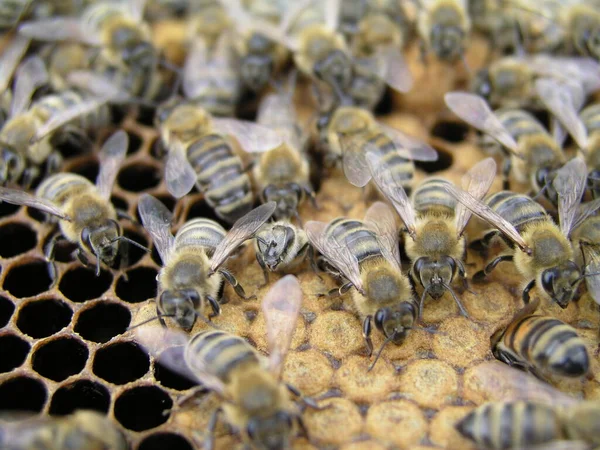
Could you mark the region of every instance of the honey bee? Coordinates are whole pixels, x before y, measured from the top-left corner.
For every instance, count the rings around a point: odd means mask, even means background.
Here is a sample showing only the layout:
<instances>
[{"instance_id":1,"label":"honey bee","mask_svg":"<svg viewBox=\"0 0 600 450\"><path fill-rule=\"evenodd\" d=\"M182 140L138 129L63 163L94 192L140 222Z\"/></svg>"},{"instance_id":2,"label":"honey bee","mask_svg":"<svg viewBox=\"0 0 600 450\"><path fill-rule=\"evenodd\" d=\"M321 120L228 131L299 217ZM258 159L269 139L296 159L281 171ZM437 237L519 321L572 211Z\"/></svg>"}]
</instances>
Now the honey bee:
<instances>
[{"instance_id":1,"label":"honey bee","mask_svg":"<svg viewBox=\"0 0 600 450\"><path fill-rule=\"evenodd\" d=\"M0 55L0 126L2 126L10 114L12 99L12 92L10 86L15 70L19 64L29 45L30 40L22 36L15 35L5 47Z\"/></svg>"},{"instance_id":2,"label":"honey bee","mask_svg":"<svg viewBox=\"0 0 600 450\"><path fill-rule=\"evenodd\" d=\"M224 402L213 413L206 434L205 448L213 448L214 431L219 415L223 413L228 424L232 426L247 447L268 450L290 448L290 441L299 429L304 430L298 401L312 407L319 408L311 399L303 398L297 389L281 380L284 361L291 344L302 300L300 284L294 276L288 275L274 284L262 301L262 310L265 317L270 354L268 359L261 355L244 338L219 330L202 331L190 339L186 334L170 329L156 329L140 328L136 338L164 364L171 369L205 386ZM158 343L169 346L176 345L185 347L183 358L172 358L173 352L163 352L161 357L156 350ZM298 397L297 401L292 401L292 397Z\"/></svg>"},{"instance_id":3,"label":"honey bee","mask_svg":"<svg viewBox=\"0 0 600 450\"><path fill-rule=\"evenodd\" d=\"M62 417L37 417L14 423L8 423L0 425L0 446L6 450L62 450L76 448L92 450L108 449L113 450L128 450L129 446L121 431L106 417L95 411L79 410L70 415Z\"/></svg>"},{"instance_id":4,"label":"honey bee","mask_svg":"<svg viewBox=\"0 0 600 450\"><path fill-rule=\"evenodd\" d=\"M200 0L199 1L189 2L189 7L187 17L187 34L190 41L195 41L199 39L204 41L209 51L213 49L218 40L231 28L232 22L227 10L220 0Z\"/></svg>"},{"instance_id":5,"label":"honey bee","mask_svg":"<svg viewBox=\"0 0 600 450\"><path fill-rule=\"evenodd\" d=\"M402 181L391 167L382 162L376 155L368 154L367 159L375 183L396 209L406 227L405 248L412 265L410 273L413 280L417 280L424 289L419 304L419 317L422 317L423 305L427 295L437 300L448 290L464 316L468 315L451 286L456 276L460 277L466 286L466 271L462 261L466 254L466 245L463 232L472 214L445 189L450 182L442 178L432 178L421 183L414 191L411 202L402 186ZM477 200L483 198L493 182L496 171L496 165L492 158L487 158L471 168L463 178L461 186Z\"/></svg>"},{"instance_id":6,"label":"honey bee","mask_svg":"<svg viewBox=\"0 0 600 450\"><path fill-rule=\"evenodd\" d=\"M157 301L157 319L172 317L179 327L187 331L191 330L197 317L204 319L220 314L219 301L222 295L223 280L227 281L241 298L247 298L244 290L231 272L222 266L229 256L257 231L272 214L276 206L272 202L254 209L236 221L229 232L216 222L210 219L200 218L188 221L179 230L174 238L171 233L171 213L160 201L147 194L143 194L138 205L138 210L144 227L151 236L163 263L158 279L161 293ZM208 306L212 309L210 314L205 314Z\"/></svg>"},{"instance_id":7,"label":"honey bee","mask_svg":"<svg viewBox=\"0 0 600 450\"><path fill-rule=\"evenodd\" d=\"M20 190L0 188L0 200L13 204L33 207L58 219L60 232L53 235L45 249L51 279L56 283L56 268L53 261L56 241L62 239L78 244L77 257L83 265L89 266L88 255L96 258L96 276L100 275L100 267L102 263L111 267L118 253L126 251L126 244L133 244L148 252L148 249L123 235L121 227L117 221L117 213L110 200L110 194L120 166L125 157L128 144L128 135L122 130L113 134L105 143L100 152L100 169L95 185L82 176L70 173L58 173L46 178L32 195ZM121 257L121 264L125 265L125 258Z\"/></svg>"},{"instance_id":8,"label":"honey bee","mask_svg":"<svg viewBox=\"0 0 600 450\"><path fill-rule=\"evenodd\" d=\"M205 195L206 202L212 207L219 218L232 223L252 209L254 198L249 177L242 166L242 161L224 136L233 135L245 150L252 153L269 150L280 145L282 140L278 133L263 126L241 120L212 117L205 109L193 104L176 102L163 105L157 112L157 121L162 141L168 152L165 168L165 177L167 188L172 195L179 198L188 193L196 183Z\"/></svg>"},{"instance_id":9,"label":"honey bee","mask_svg":"<svg viewBox=\"0 0 600 450\"><path fill-rule=\"evenodd\" d=\"M470 0L468 3L468 12L475 30L482 32L488 36L490 45L492 50L496 50L503 54L511 53L520 50L520 43L517 25L515 19L505 12L503 3L496 0Z\"/></svg>"},{"instance_id":10,"label":"honey bee","mask_svg":"<svg viewBox=\"0 0 600 450\"><path fill-rule=\"evenodd\" d=\"M91 51L85 46L76 42L61 42L57 43L50 43L41 48L39 54L44 60L46 64L49 76L48 82L54 92L59 92L71 88L68 78L69 74L77 71L90 69L91 65L92 57Z\"/></svg>"},{"instance_id":11,"label":"honey bee","mask_svg":"<svg viewBox=\"0 0 600 450\"><path fill-rule=\"evenodd\" d=\"M311 244L322 254L326 261L345 282L342 286L331 291L328 295L343 295L353 287L352 296L353 304L362 321L365 344L368 355L371 356L373 349L371 334L373 321L376 327L386 338L377 357L381 354L381 350L390 342L400 346L416 323L418 312L418 303L414 295L409 278L401 270L398 240L398 231L393 213L387 205L381 202L376 202L368 210L363 221L343 218L338 218L327 224L315 221L309 221L304 228Z\"/></svg>"}]
</instances>

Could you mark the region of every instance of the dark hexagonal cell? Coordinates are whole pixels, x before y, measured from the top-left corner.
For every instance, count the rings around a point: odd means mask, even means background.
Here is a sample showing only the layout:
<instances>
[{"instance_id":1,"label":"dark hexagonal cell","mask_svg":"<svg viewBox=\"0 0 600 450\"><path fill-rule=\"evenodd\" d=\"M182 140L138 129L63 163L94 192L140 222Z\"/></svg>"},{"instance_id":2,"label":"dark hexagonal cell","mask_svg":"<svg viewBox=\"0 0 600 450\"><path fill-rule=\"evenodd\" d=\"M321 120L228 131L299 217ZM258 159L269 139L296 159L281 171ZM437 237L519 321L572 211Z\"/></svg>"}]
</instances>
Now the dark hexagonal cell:
<instances>
[{"instance_id":1,"label":"dark hexagonal cell","mask_svg":"<svg viewBox=\"0 0 600 450\"><path fill-rule=\"evenodd\" d=\"M88 380L78 380L70 384L63 386L56 391L52 397L49 410L50 415L67 415L78 409L88 409L98 411L104 413L108 412L110 404L110 394L108 390L104 385Z\"/></svg>"},{"instance_id":2,"label":"dark hexagonal cell","mask_svg":"<svg viewBox=\"0 0 600 450\"><path fill-rule=\"evenodd\" d=\"M111 202L115 208L123 211L127 211L128 209L128 202L124 199L120 197L114 195L112 196L111 197Z\"/></svg>"},{"instance_id":3,"label":"dark hexagonal cell","mask_svg":"<svg viewBox=\"0 0 600 450\"><path fill-rule=\"evenodd\" d=\"M154 367L154 377L162 386L181 391L189 389L197 385L198 384L185 377L173 371L156 360ZM176 352L178 358L183 358L184 347L172 347L165 350L163 353L169 352Z\"/></svg>"},{"instance_id":4,"label":"dark hexagonal cell","mask_svg":"<svg viewBox=\"0 0 600 450\"><path fill-rule=\"evenodd\" d=\"M27 376L19 376L3 381L0 385L0 410L27 411L40 412L44 407L47 397L46 389L41 381Z\"/></svg>"},{"instance_id":5,"label":"dark hexagonal cell","mask_svg":"<svg viewBox=\"0 0 600 450\"><path fill-rule=\"evenodd\" d=\"M34 353L32 359L32 366L35 371L46 378L56 381L62 381L66 379L70 376L81 372L85 366L89 353L87 348L84 343L77 339L69 337L62 337L50 341L37 348Z\"/></svg>"},{"instance_id":6,"label":"dark hexagonal cell","mask_svg":"<svg viewBox=\"0 0 600 450\"><path fill-rule=\"evenodd\" d=\"M95 183L97 177L99 172L99 162L93 159L86 158L85 160L79 162L74 164L70 167L69 172L75 173L80 175L84 177L93 183Z\"/></svg>"},{"instance_id":7,"label":"dark hexagonal cell","mask_svg":"<svg viewBox=\"0 0 600 450\"><path fill-rule=\"evenodd\" d=\"M127 263L125 267L129 267L135 264L141 260L143 256L147 254L147 251L131 243L125 241L121 241L121 245L128 245L128 254L126 263ZM124 229L124 233L123 233L125 237L134 241L144 247L148 249L148 242L146 238L139 232L134 231L129 229Z\"/></svg>"},{"instance_id":8,"label":"dark hexagonal cell","mask_svg":"<svg viewBox=\"0 0 600 450\"><path fill-rule=\"evenodd\" d=\"M123 306L117 303L101 301L80 312L73 330L85 339L93 342L102 343L108 342L112 338L125 332L131 321L131 314L129 310Z\"/></svg>"},{"instance_id":9,"label":"dark hexagonal cell","mask_svg":"<svg viewBox=\"0 0 600 450\"><path fill-rule=\"evenodd\" d=\"M55 299L44 299L25 303L20 309L17 321L17 327L25 334L37 339L47 337L59 331L65 327L70 323L73 313L71 309L65 302Z\"/></svg>"},{"instance_id":10,"label":"dark hexagonal cell","mask_svg":"<svg viewBox=\"0 0 600 450\"><path fill-rule=\"evenodd\" d=\"M0 373L4 373L9 372L23 364L30 350L30 344L18 336L11 334L0 335L0 347L2 350L2 356L0 359Z\"/></svg>"},{"instance_id":11,"label":"dark hexagonal cell","mask_svg":"<svg viewBox=\"0 0 600 450\"><path fill-rule=\"evenodd\" d=\"M77 267L63 274L59 284L59 290L69 299L75 302L83 302L100 297L109 289L112 282L112 274L105 270L101 270L99 276L96 275L94 270L83 267Z\"/></svg>"},{"instance_id":12,"label":"dark hexagonal cell","mask_svg":"<svg viewBox=\"0 0 600 450\"><path fill-rule=\"evenodd\" d=\"M157 168L140 163L136 163L123 168L120 172L117 179L119 186L125 190L132 192L140 192L155 187L160 183L161 175Z\"/></svg>"},{"instance_id":13,"label":"dark hexagonal cell","mask_svg":"<svg viewBox=\"0 0 600 450\"><path fill-rule=\"evenodd\" d=\"M138 447L138 450L162 450L166 449L173 450L193 450L194 448L184 437L174 433L156 433L148 436L141 441Z\"/></svg>"},{"instance_id":14,"label":"dark hexagonal cell","mask_svg":"<svg viewBox=\"0 0 600 450\"><path fill-rule=\"evenodd\" d=\"M14 214L18 211L21 206L20 205L16 205L5 202L0 202L0 217L6 217Z\"/></svg>"},{"instance_id":15,"label":"dark hexagonal cell","mask_svg":"<svg viewBox=\"0 0 600 450\"><path fill-rule=\"evenodd\" d=\"M465 140L469 132L469 128L466 124L458 122L450 121L440 121L435 123L431 131L431 135L447 141L453 143L457 143L461 142Z\"/></svg>"},{"instance_id":16,"label":"dark hexagonal cell","mask_svg":"<svg viewBox=\"0 0 600 450\"><path fill-rule=\"evenodd\" d=\"M0 257L5 258L10 258L28 251L34 248L37 243L36 233L28 225L17 222L11 222L0 226Z\"/></svg>"},{"instance_id":17,"label":"dark hexagonal cell","mask_svg":"<svg viewBox=\"0 0 600 450\"><path fill-rule=\"evenodd\" d=\"M12 267L5 277L3 287L14 296L20 298L34 296L48 290L51 284L51 280L48 271L48 267L46 262L41 260L35 260L20 264Z\"/></svg>"},{"instance_id":18,"label":"dark hexagonal cell","mask_svg":"<svg viewBox=\"0 0 600 450\"><path fill-rule=\"evenodd\" d=\"M128 383L140 378L146 374L149 368L150 361L148 355L136 344L132 342L120 342L98 349L95 355L93 365L93 370L94 374L103 379L114 384L120 385Z\"/></svg>"},{"instance_id":19,"label":"dark hexagonal cell","mask_svg":"<svg viewBox=\"0 0 600 450\"><path fill-rule=\"evenodd\" d=\"M0 295L0 328L6 326L10 320L15 309L14 303L9 299Z\"/></svg>"},{"instance_id":20,"label":"dark hexagonal cell","mask_svg":"<svg viewBox=\"0 0 600 450\"><path fill-rule=\"evenodd\" d=\"M157 386L139 386L123 392L115 401L114 412L115 418L126 428L133 431L142 431L156 427L166 422L169 418L169 414L164 414L164 411L170 409L173 403L169 395Z\"/></svg>"},{"instance_id":21,"label":"dark hexagonal cell","mask_svg":"<svg viewBox=\"0 0 600 450\"><path fill-rule=\"evenodd\" d=\"M127 151L127 155L130 155L138 151L141 147L142 142L142 138L138 135L130 131L126 131L129 138L129 145Z\"/></svg>"},{"instance_id":22,"label":"dark hexagonal cell","mask_svg":"<svg viewBox=\"0 0 600 450\"><path fill-rule=\"evenodd\" d=\"M127 280L123 274L117 282L115 291L118 297L123 300L130 303L137 303L156 297L157 287L157 283L156 279L157 273L155 269L147 267L137 267L126 272Z\"/></svg>"},{"instance_id":23,"label":"dark hexagonal cell","mask_svg":"<svg viewBox=\"0 0 600 450\"><path fill-rule=\"evenodd\" d=\"M416 167L428 173L434 173L445 170L451 167L453 160L453 156L447 151L443 149L437 148L436 149L439 158L435 161L414 161Z\"/></svg>"}]
</instances>

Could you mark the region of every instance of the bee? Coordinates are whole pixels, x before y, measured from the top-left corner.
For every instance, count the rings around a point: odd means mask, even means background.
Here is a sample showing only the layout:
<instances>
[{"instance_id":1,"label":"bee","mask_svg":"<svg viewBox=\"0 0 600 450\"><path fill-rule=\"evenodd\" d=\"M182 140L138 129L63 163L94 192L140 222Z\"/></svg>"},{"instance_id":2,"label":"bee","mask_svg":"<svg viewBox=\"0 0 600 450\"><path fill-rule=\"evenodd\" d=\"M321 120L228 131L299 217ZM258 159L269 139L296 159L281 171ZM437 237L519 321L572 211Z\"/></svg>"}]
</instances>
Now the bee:
<instances>
[{"instance_id":1,"label":"bee","mask_svg":"<svg viewBox=\"0 0 600 450\"><path fill-rule=\"evenodd\" d=\"M497 50L502 54L512 53L520 49L520 44L516 20L507 13L502 3L495 0L470 0L468 3L468 10L474 29L482 32L489 37L489 43L493 51Z\"/></svg>"},{"instance_id":2,"label":"bee","mask_svg":"<svg viewBox=\"0 0 600 450\"><path fill-rule=\"evenodd\" d=\"M91 68L90 62L93 60L91 52L86 46L76 42L61 42L47 44L40 49L39 54L44 60L46 64L49 77L48 82L54 92L59 92L71 88L68 78L69 74L76 71L87 70Z\"/></svg>"},{"instance_id":3,"label":"bee","mask_svg":"<svg viewBox=\"0 0 600 450\"><path fill-rule=\"evenodd\" d=\"M398 240L398 231L393 213L385 203L377 202L368 209L363 221L339 217L328 224L311 220L306 224L305 229L309 241L323 256L336 273L345 280L342 286L331 291L328 295L343 295L353 287L352 298L355 309L361 317L366 350L370 357L373 351L371 336L372 325L386 337L377 357L381 354L381 350L390 342L400 346L416 323L419 305L414 295L409 278L401 270Z\"/></svg>"},{"instance_id":4,"label":"bee","mask_svg":"<svg viewBox=\"0 0 600 450\"><path fill-rule=\"evenodd\" d=\"M12 99L12 91L10 88L11 81L13 80L13 75L27 49L31 40L22 36L16 35L5 46L0 57L0 125L1 127L10 115Z\"/></svg>"},{"instance_id":5,"label":"bee","mask_svg":"<svg viewBox=\"0 0 600 450\"><path fill-rule=\"evenodd\" d=\"M450 182L442 178L431 178L420 184L414 191L410 201L395 171L384 163L376 155L368 154L367 159L375 183L396 209L406 227L405 248L412 265L410 273L412 278L420 283L424 290L419 303L419 317L422 317L423 305L427 294L436 300L449 290L462 315L468 315L451 286L456 276L461 277L465 286L467 281L466 271L462 261L466 254L466 245L463 233L472 213L455 199L445 188ZM492 158L487 158L471 168L463 178L462 185L475 199L479 200L487 193L495 177L496 165Z\"/></svg>"},{"instance_id":6,"label":"bee","mask_svg":"<svg viewBox=\"0 0 600 450\"><path fill-rule=\"evenodd\" d=\"M112 266L119 251L126 252L126 244L133 244L148 252L148 249L123 235L121 227L117 221L117 213L110 200L110 194L120 166L125 157L128 144L128 135L122 130L113 134L105 143L100 152L100 169L95 185L82 176L70 173L58 173L46 178L38 187L34 196L20 190L5 188L0 188L0 200L8 203L32 207L58 219L60 232L53 235L45 249L51 279L56 283L56 268L53 261L56 242L61 238L78 244L76 256L84 266L90 265L88 255L96 258L96 275L99 276L101 264ZM121 265L125 264L125 258L121 257Z\"/></svg>"},{"instance_id":7,"label":"bee","mask_svg":"<svg viewBox=\"0 0 600 450\"><path fill-rule=\"evenodd\" d=\"M26 450L30 449L45 450L63 450L72 448L124 450L128 450L129 446L122 432L106 417L95 411L79 410L70 415L62 417L37 417L14 423L0 424L0 446L6 450Z\"/></svg>"},{"instance_id":8,"label":"bee","mask_svg":"<svg viewBox=\"0 0 600 450\"><path fill-rule=\"evenodd\" d=\"M497 229L489 232L480 241L486 248L494 237L501 236L509 247L509 252L495 258L473 277L473 281L482 281L502 261L513 261L519 273L528 281L522 293L524 303L529 303L530 291L536 286L541 287L541 295L554 301L562 308L566 308L575 295L579 283L585 277L575 260L569 236L576 222L577 208L585 187L585 183L574 184L582 160L575 158L558 170L552 183L558 195L558 211L560 226L555 223L543 207L528 196L507 191L498 192L489 196L481 203L468 194L449 185L444 187L460 202L483 220L488 222Z\"/></svg>"},{"instance_id":9,"label":"bee","mask_svg":"<svg viewBox=\"0 0 600 450\"><path fill-rule=\"evenodd\" d=\"M203 40L208 50L212 50L222 35L230 29L232 25L231 19L225 6L218 0L199 0L201 1L188 2L189 6L187 14L187 34L190 41Z\"/></svg>"},{"instance_id":10,"label":"bee","mask_svg":"<svg viewBox=\"0 0 600 450\"><path fill-rule=\"evenodd\" d=\"M297 401L292 401L292 395L308 406L319 408L312 400L301 396L300 392L293 386L282 382L281 378L285 357L290 347L302 300L302 293L299 282L291 274L274 284L262 301L262 310L265 317L270 354L268 359L261 355L244 338L219 330L202 331L191 337L171 329L156 329L140 328L136 338L164 364L171 369L201 383L224 402L213 413L207 432L206 448L213 448L214 431L219 416L222 412L227 422L240 436L247 448L271 450L290 448L290 442L299 428L304 429ZM185 346L183 358L171 358L172 352L164 352L161 358L155 349L158 342L162 344Z\"/></svg>"},{"instance_id":11,"label":"bee","mask_svg":"<svg viewBox=\"0 0 600 450\"><path fill-rule=\"evenodd\" d=\"M241 159L224 136L233 135L241 145L243 149L251 153L269 150L280 145L282 140L278 133L263 126L238 120L212 117L205 109L193 104L176 102L164 104L157 112L156 118L162 141L168 152L165 168L165 177L167 188L172 195L179 198L188 193L196 183L205 196L206 202L212 207L219 218L232 223L252 209L254 198L249 177L243 167Z\"/></svg>"},{"instance_id":12,"label":"bee","mask_svg":"<svg viewBox=\"0 0 600 450\"><path fill-rule=\"evenodd\" d=\"M172 217L168 209L158 200L147 194L143 194L138 205L138 210L144 227L151 236L163 263L163 267L158 276L161 293L157 301L157 318L172 317L179 327L187 331L191 330L197 317L204 319L220 314L219 301L222 295L223 280L227 281L241 298L246 299L245 291L231 272L222 266L229 256L257 231L272 214L276 205L271 202L254 209L235 222L229 232L213 220L202 218L194 219L185 223L173 238L170 230ZM206 315L206 309L209 305L212 311Z\"/></svg>"}]
</instances>

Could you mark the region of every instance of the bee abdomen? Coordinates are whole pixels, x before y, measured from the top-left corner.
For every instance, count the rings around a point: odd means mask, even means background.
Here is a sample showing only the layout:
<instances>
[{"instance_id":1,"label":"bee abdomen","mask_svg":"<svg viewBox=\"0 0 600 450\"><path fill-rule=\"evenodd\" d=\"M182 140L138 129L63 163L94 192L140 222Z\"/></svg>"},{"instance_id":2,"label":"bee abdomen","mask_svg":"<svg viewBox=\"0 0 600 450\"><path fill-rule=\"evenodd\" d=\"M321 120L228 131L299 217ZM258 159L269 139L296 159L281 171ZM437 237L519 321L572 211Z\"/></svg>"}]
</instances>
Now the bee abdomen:
<instances>
[{"instance_id":1,"label":"bee abdomen","mask_svg":"<svg viewBox=\"0 0 600 450\"><path fill-rule=\"evenodd\" d=\"M500 119L502 123L513 137L517 140L522 136L541 133L547 133L543 127L534 116L527 112L522 110L505 110L500 115Z\"/></svg>"},{"instance_id":2,"label":"bee abdomen","mask_svg":"<svg viewBox=\"0 0 600 450\"><path fill-rule=\"evenodd\" d=\"M442 179L430 179L420 184L415 190L413 196L413 204L416 211L421 214L433 211L443 211L452 216L456 207L457 203L456 199L443 188L451 184L449 181Z\"/></svg>"},{"instance_id":3,"label":"bee abdomen","mask_svg":"<svg viewBox=\"0 0 600 450\"><path fill-rule=\"evenodd\" d=\"M549 221L549 217L543 207L526 195L518 194L508 191L502 191L489 196L486 200L487 205L513 225L520 231L524 226L537 221Z\"/></svg>"},{"instance_id":4,"label":"bee abdomen","mask_svg":"<svg viewBox=\"0 0 600 450\"><path fill-rule=\"evenodd\" d=\"M214 252L215 247L224 239L226 232L222 226L213 220L202 218L187 221L178 231L175 238L175 248L178 249L189 246L202 247L206 248L209 256Z\"/></svg>"},{"instance_id":5,"label":"bee abdomen","mask_svg":"<svg viewBox=\"0 0 600 450\"><path fill-rule=\"evenodd\" d=\"M337 219L333 221L325 232L330 233L340 242L346 242L348 247L353 255L358 259L359 264L367 259L374 257L381 257L382 255L379 243L374 235L370 230L366 229L361 221L349 219Z\"/></svg>"},{"instance_id":6,"label":"bee abdomen","mask_svg":"<svg viewBox=\"0 0 600 450\"><path fill-rule=\"evenodd\" d=\"M600 104L594 104L584 109L581 113L580 116L588 132L591 133L600 130Z\"/></svg>"},{"instance_id":7,"label":"bee abdomen","mask_svg":"<svg viewBox=\"0 0 600 450\"><path fill-rule=\"evenodd\" d=\"M88 180L82 176L70 173L59 173L51 176L44 180L37 189L36 195L40 197L53 202L58 205L62 205L70 198L83 192L92 189L96 187Z\"/></svg>"}]
</instances>

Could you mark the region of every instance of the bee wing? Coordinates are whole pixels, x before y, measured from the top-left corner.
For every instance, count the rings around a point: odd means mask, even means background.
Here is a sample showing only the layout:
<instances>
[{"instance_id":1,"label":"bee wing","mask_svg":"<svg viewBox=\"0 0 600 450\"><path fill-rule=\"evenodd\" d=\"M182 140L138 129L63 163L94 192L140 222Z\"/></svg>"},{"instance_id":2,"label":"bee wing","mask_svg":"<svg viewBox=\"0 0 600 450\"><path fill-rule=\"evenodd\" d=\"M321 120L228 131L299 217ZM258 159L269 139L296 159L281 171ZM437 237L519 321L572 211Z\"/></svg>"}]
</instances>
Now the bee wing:
<instances>
[{"instance_id":1,"label":"bee wing","mask_svg":"<svg viewBox=\"0 0 600 450\"><path fill-rule=\"evenodd\" d=\"M316 221L308 221L304 229L311 244L346 278L350 281L359 292L364 293L362 282L360 276L360 270L357 259L350 251L345 243L340 243L331 233L329 236L324 232L328 224Z\"/></svg>"},{"instance_id":2,"label":"bee wing","mask_svg":"<svg viewBox=\"0 0 600 450\"><path fill-rule=\"evenodd\" d=\"M215 129L224 134L230 135L236 138L243 149L250 153L264 152L277 147L283 143L281 135L276 131L270 128L252 122L226 118L213 118L212 121Z\"/></svg>"},{"instance_id":3,"label":"bee wing","mask_svg":"<svg viewBox=\"0 0 600 450\"><path fill-rule=\"evenodd\" d=\"M109 137L101 148L99 156L100 160L100 168L98 176L96 180L96 186L98 191L103 198L109 199L111 194L114 183L120 167L125 158L129 142L129 138L126 132L122 130L118 130Z\"/></svg>"},{"instance_id":4,"label":"bee wing","mask_svg":"<svg viewBox=\"0 0 600 450\"><path fill-rule=\"evenodd\" d=\"M129 94L123 90L120 86L107 76L84 70L78 70L69 74L67 78L69 85L79 88L92 94L97 97L104 98L108 101L112 101L116 102L120 101L124 101L129 98Z\"/></svg>"},{"instance_id":5,"label":"bee wing","mask_svg":"<svg viewBox=\"0 0 600 450\"><path fill-rule=\"evenodd\" d=\"M267 293L262 302L262 310L265 318L269 348L269 367L271 371L280 378L285 358L289 350L296 325L302 301L302 291L297 278L292 275L287 275L274 284Z\"/></svg>"},{"instance_id":6,"label":"bee wing","mask_svg":"<svg viewBox=\"0 0 600 450\"><path fill-rule=\"evenodd\" d=\"M15 77L14 93L11 108L11 117L17 115L25 111L30 104L31 98L36 89L48 82L48 75L45 64L41 58L37 56L31 56L18 66Z\"/></svg>"},{"instance_id":7,"label":"bee wing","mask_svg":"<svg viewBox=\"0 0 600 450\"><path fill-rule=\"evenodd\" d=\"M462 178L461 183L462 189L469 193L475 199L479 201L484 197L490 188L495 178L496 172L496 164L493 158L487 158L481 161L471 168ZM470 210L465 207L462 203L458 202L455 212L456 227L458 235L461 235L469 220L472 214Z\"/></svg>"},{"instance_id":8,"label":"bee wing","mask_svg":"<svg viewBox=\"0 0 600 450\"><path fill-rule=\"evenodd\" d=\"M581 250L583 254L586 264L585 268L586 282L588 293L597 304L600 304L600 275L591 275L594 274L600 274L600 246L593 244L581 245Z\"/></svg>"},{"instance_id":9,"label":"bee wing","mask_svg":"<svg viewBox=\"0 0 600 450\"><path fill-rule=\"evenodd\" d=\"M30 43L30 39L24 36L16 35L8 46L4 50L0 56L0 92L4 91L8 88L14 72L22 57L25 53Z\"/></svg>"},{"instance_id":10,"label":"bee wing","mask_svg":"<svg viewBox=\"0 0 600 450\"><path fill-rule=\"evenodd\" d=\"M182 82L182 89L186 98L193 98L197 96L198 84L204 79L203 74L203 69L208 66L208 48L204 39L196 39L191 43L191 48L186 58L183 69Z\"/></svg>"},{"instance_id":11,"label":"bee wing","mask_svg":"<svg viewBox=\"0 0 600 450\"><path fill-rule=\"evenodd\" d=\"M582 158L578 156L570 160L562 167L556 171L556 176L552 182L553 186L556 190L558 195L558 212L561 231L565 236L569 235L576 220L579 205L586 186L587 175L587 171L585 163Z\"/></svg>"},{"instance_id":12,"label":"bee wing","mask_svg":"<svg viewBox=\"0 0 600 450\"><path fill-rule=\"evenodd\" d=\"M147 1L148 0L130 0L126 3L128 8L128 12L129 16L137 22L140 23L143 21L143 17Z\"/></svg>"},{"instance_id":13,"label":"bee wing","mask_svg":"<svg viewBox=\"0 0 600 450\"><path fill-rule=\"evenodd\" d=\"M180 198L190 192L197 180L197 175L194 169L188 160L184 146L180 143L173 143L168 153L167 160L165 164L165 180L168 192L176 198Z\"/></svg>"},{"instance_id":14,"label":"bee wing","mask_svg":"<svg viewBox=\"0 0 600 450\"><path fill-rule=\"evenodd\" d=\"M444 98L446 104L451 111L463 120L472 126L489 135L515 154L519 153L518 146L516 142L491 109L486 101L481 97L477 95L464 92L450 92L445 94Z\"/></svg>"},{"instance_id":15,"label":"bee wing","mask_svg":"<svg viewBox=\"0 0 600 450\"><path fill-rule=\"evenodd\" d=\"M373 204L367 211L363 222L367 228L374 232L380 245L382 252L388 261L401 269L401 262L398 239L398 228L396 224L396 220L393 212L388 205L379 201Z\"/></svg>"},{"instance_id":16,"label":"bee wing","mask_svg":"<svg viewBox=\"0 0 600 450\"><path fill-rule=\"evenodd\" d=\"M368 66L375 75L395 90L404 93L408 92L412 89L413 83L413 78L407 63L400 49L392 46L387 46L380 49L370 60Z\"/></svg>"},{"instance_id":17,"label":"bee wing","mask_svg":"<svg viewBox=\"0 0 600 450\"><path fill-rule=\"evenodd\" d=\"M517 245L520 249L528 254L531 254L531 250L518 232L514 226L497 213L480 201L476 199L469 193L457 188L451 184L447 184L443 188L456 198L462 204L473 213L489 223L500 231Z\"/></svg>"},{"instance_id":18,"label":"bee wing","mask_svg":"<svg viewBox=\"0 0 600 450\"><path fill-rule=\"evenodd\" d=\"M211 271L214 272L221 266L232 252L236 249L245 241L251 238L256 232L272 215L276 208L276 202L268 202L254 209L236 221L225 237L217 246L211 260Z\"/></svg>"},{"instance_id":19,"label":"bee wing","mask_svg":"<svg viewBox=\"0 0 600 450\"><path fill-rule=\"evenodd\" d=\"M340 14L341 0L324 0L323 7L324 5L324 17L326 26L332 31L336 31L338 27L339 18Z\"/></svg>"},{"instance_id":20,"label":"bee wing","mask_svg":"<svg viewBox=\"0 0 600 450\"><path fill-rule=\"evenodd\" d=\"M174 237L171 232L172 214L164 204L154 197L148 194L142 194L138 204L138 211L143 225L146 230L151 236L154 243L164 265L168 263L174 244Z\"/></svg>"},{"instance_id":21,"label":"bee wing","mask_svg":"<svg viewBox=\"0 0 600 450\"><path fill-rule=\"evenodd\" d=\"M342 152L342 165L344 173L349 182L355 186L360 187L364 187L370 181L371 177L366 160L366 153L368 150L375 152L379 151L376 147L368 143L360 134L345 136L339 136L339 141Z\"/></svg>"},{"instance_id":22,"label":"bee wing","mask_svg":"<svg viewBox=\"0 0 600 450\"><path fill-rule=\"evenodd\" d=\"M55 216L64 220L71 221L71 218L53 203L43 198L35 196L23 191L15 189L0 187L0 201L3 201L7 203L18 205L22 205L35 208L41 211Z\"/></svg>"},{"instance_id":23,"label":"bee wing","mask_svg":"<svg viewBox=\"0 0 600 450\"><path fill-rule=\"evenodd\" d=\"M82 25L81 21L75 17L56 17L46 19L24 22L19 27L19 34L29 38L44 41L61 41L72 40L95 46L100 46L101 42L100 38L96 33L92 33Z\"/></svg>"},{"instance_id":24,"label":"bee wing","mask_svg":"<svg viewBox=\"0 0 600 450\"><path fill-rule=\"evenodd\" d=\"M384 124L378 121L378 125L381 129L394 143L398 152L402 157L413 160L426 162L431 161L437 161L438 157L437 151L432 147L426 143L397 129Z\"/></svg>"},{"instance_id":25,"label":"bee wing","mask_svg":"<svg viewBox=\"0 0 600 450\"><path fill-rule=\"evenodd\" d=\"M585 97L581 91L580 87L576 85L559 82L553 79L542 78L535 81L535 88L539 98L545 106L560 122L565 127L581 149L587 149L587 130L583 123L579 117L576 107L581 97Z\"/></svg>"},{"instance_id":26,"label":"bee wing","mask_svg":"<svg viewBox=\"0 0 600 450\"><path fill-rule=\"evenodd\" d=\"M584 220L595 212L600 208L600 198L598 198L580 205L575 219L570 229L574 229L578 227Z\"/></svg>"},{"instance_id":27,"label":"bee wing","mask_svg":"<svg viewBox=\"0 0 600 450\"><path fill-rule=\"evenodd\" d=\"M366 156L369 167L375 183L379 189L392 204L398 213L410 235L414 237L416 232L416 217L414 209L402 185L402 181L398 179L394 171L388 164L384 163L380 156L369 151Z\"/></svg>"}]
</instances>

